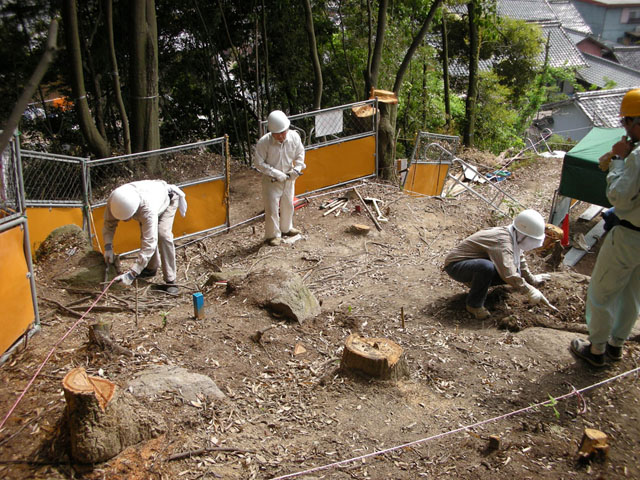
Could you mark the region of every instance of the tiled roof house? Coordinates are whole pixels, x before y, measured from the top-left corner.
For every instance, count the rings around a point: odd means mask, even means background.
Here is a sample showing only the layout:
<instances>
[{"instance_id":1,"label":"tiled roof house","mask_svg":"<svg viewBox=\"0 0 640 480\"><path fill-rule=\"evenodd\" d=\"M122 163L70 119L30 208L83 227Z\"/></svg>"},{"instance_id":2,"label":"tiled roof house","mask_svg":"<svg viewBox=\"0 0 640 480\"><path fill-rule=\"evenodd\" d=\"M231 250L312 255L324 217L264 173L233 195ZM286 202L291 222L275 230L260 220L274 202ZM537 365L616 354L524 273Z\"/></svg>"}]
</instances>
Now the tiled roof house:
<instances>
[{"instance_id":1,"label":"tiled roof house","mask_svg":"<svg viewBox=\"0 0 640 480\"><path fill-rule=\"evenodd\" d=\"M600 127L611 128L620 126L619 110L621 101L628 88L618 88L614 89L579 93L575 93L571 99L544 106L543 108L553 111L551 128L553 132L576 141L581 139L594 127Z\"/></svg>"},{"instance_id":2,"label":"tiled roof house","mask_svg":"<svg viewBox=\"0 0 640 480\"><path fill-rule=\"evenodd\" d=\"M542 28L545 39L550 39L549 65L553 67L579 67L586 66L587 62L576 47L574 42L563 29L563 20L570 22L572 26L580 31L589 31L589 27L582 21L578 12L566 1L551 3L546 0L497 0L497 12L499 16L517 19L537 24ZM450 67L451 76L466 76L468 72L467 65L459 63L452 63ZM485 71L491 69L493 62L488 59L480 62L479 68ZM466 4L454 6L453 11L466 15ZM541 52L539 60L543 64L545 54Z\"/></svg>"}]
</instances>

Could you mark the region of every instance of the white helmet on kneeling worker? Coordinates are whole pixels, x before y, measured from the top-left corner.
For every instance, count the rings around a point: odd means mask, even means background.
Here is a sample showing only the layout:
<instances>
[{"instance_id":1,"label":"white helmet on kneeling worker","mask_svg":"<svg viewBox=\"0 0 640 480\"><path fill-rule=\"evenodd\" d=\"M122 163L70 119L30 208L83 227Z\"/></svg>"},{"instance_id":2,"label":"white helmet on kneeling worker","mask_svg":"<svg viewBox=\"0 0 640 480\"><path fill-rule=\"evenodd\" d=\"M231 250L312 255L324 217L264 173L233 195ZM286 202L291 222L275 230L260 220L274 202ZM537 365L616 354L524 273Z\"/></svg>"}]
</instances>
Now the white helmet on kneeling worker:
<instances>
[{"instance_id":1,"label":"white helmet on kneeling worker","mask_svg":"<svg viewBox=\"0 0 640 480\"><path fill-rule=\"evenodd\" d=\"M540 247L544 241L545 235L545 222L542 216L536 211L531 209L527 209L518 214L513 221L513 228L525 237L516 240L521 249L525 251Z\"/></svg>"}]
</instances>

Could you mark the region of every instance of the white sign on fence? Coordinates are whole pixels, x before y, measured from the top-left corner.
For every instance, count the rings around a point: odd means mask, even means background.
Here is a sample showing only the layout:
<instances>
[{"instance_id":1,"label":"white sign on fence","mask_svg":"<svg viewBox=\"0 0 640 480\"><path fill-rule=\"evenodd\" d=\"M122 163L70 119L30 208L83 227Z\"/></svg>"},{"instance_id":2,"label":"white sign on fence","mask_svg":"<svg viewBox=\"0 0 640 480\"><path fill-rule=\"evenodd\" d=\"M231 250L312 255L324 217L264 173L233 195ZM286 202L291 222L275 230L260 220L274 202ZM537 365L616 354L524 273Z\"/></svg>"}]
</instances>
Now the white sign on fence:
<instances>
[{"instance_id":1,"label":"white sign on fence","mask_svg":"<svg viewBox=\"0 0 640 480\"><path fill-rule=\"evenodd\" d=\"M343 114L342 110L334 110L336 111L323 112L315 115L315 136L319 137L343 132Z\"/></svg>"}]
</instances>

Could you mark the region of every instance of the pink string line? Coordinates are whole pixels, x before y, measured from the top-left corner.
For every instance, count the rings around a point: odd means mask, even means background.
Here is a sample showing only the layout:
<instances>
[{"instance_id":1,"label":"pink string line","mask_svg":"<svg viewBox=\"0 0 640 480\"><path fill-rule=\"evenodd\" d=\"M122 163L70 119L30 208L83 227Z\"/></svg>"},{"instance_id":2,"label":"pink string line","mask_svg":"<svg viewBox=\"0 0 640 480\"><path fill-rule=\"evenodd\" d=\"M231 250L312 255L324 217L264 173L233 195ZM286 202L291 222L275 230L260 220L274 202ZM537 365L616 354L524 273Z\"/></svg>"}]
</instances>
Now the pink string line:
<instances>
[{"instance_id":1,"label":"pink string line","mask_svg":"<svg viewBox=\"0 0 640 480\"><path fill-rule=\"evenodd\" d=\"M640 371L640 367L636 368L578 390L577 391L574 387L572 391L561 396L533 405L498 416L442 433L403 444L352 458L298 472L272 478L271 480L280 480L297 477L301 475L312 473L333 468L398 450L410 447L433 440L475 428L513 416L544 406L550 405L556 401L563 400L572 396L577 395L582 398L580 394L636 372Z\"/></svg>"},{"instance_id":2,"label":"pink string line","mask_svg":"<svg viewBox=\"0 0 640 480\"><path fill-rule=\"evenodd\" d=\"M85 311L82 315L69 329L56 343L52 348L29 382L0 424L0 429L2 429L8 419L22 400L28 390L34 382L37 377L56 349L69 335L80 323L93 308L107 291L115 280L114 277L96 299L86 312Z\"/></svg>"}]
</instances>

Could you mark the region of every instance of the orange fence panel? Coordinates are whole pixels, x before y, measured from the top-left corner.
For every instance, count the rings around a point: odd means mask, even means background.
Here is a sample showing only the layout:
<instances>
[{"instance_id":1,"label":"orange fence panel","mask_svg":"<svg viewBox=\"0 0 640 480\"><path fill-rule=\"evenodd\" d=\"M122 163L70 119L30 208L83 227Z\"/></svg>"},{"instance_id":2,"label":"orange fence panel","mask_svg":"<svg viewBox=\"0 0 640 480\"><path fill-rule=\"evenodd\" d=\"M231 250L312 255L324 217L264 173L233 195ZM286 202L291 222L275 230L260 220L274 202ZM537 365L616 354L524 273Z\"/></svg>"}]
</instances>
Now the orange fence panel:
<instances>
[{"instance_id":1,"label":"orange fence panel","mask_svg":"<svg viewBox=\"0 0 640 480\"><path fill-rule=\"evenodd\" d=\"M409 166L404 188L409 195L413 193L432 196L436 196L440 195L443 189L444 185L450 165L446 163L414 163Z\"/></svg>"},{"instance_id":2,"label":"orange fence panel","mask_svg":"<svg viewBox=\"0 0 640 480\"><path fill-rule=\"evenodd\" d=\"M376 144L375 135L362 138L337 143L306 151L305 158L306 168L303 175L296 180L296 191L297 195L343 183L363 177L376 175Z\"/></svg>"},{"instance_id":3,"label":"orange fence panel","mask_svg":"<svg viewBox=\"0 0 640 480\"><path fill-rule=\"evenodd\" d=\"M83 212L81 207L28 207L26 211L29 229L29 239L32 251L36 250L52 231L61 226L73 224L83 228Z\"/></svg>"},{"instance_id":4,"label":"orange fence panel","mask_svg":"<svg viewBox=\"0 0 640 480\"><path fill-rule=\"evenodd\" d=\"M4 353L17 339L26 332L35 320L35 314L33 305L29 275L29 269L25 256L24 233L22 226L17 226L0 233L0 279L0 303L4 312L0 317L0 353Z\"/></svg>"}]
</instances>

